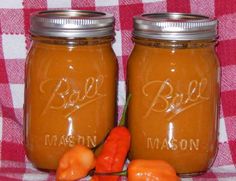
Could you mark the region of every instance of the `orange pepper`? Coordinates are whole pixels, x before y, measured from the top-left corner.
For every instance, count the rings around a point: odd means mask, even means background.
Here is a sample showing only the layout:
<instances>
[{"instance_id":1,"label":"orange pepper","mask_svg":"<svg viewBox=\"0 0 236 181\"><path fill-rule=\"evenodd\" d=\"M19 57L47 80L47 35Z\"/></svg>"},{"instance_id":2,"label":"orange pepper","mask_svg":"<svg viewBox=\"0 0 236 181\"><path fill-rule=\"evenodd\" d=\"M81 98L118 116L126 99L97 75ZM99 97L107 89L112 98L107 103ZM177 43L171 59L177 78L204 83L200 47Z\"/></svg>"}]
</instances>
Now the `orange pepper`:
<instances>
[{"instance_id":1,"label":"orange pepper","mask_svg":"<svg viewBox=\"0 0 236 181\"><path fill-rule=\"evenodd\" d=\"M174 169L171 165L166 162L162 160L145 160L140 159L140 160L132 160L128 166L128 181L144 181L148 180L157 181L178 181L180 180L176 173Z\"/></svg>"},{"instance_id":2,"label":"orange pepper","mask_svg":"<svg viewBox=\"0 0 236 181\"><path fill-rule=\"evenodd\" d=\"M95 168L95 157L93 151L86 147L82 145L76 145L76 146L67 151L62 157L59 162L58 169L57 167L56 180L59 181L71 181L85 177L91 169Z\"/></svg>"},{"instance_id":3,"label":"orange pepper","mask_svg":"<svg viewBox=\"0 0 236 181\"><path fill-rule=\"evenodd\" d=\"M92 175L99 176L107 177L114 176L128 176L128 181L144 181L148 180L153 181L180 181L179 177L177 176L175 171L173 167L169 164L166 162L162 160L144 160L140 159L131 161L127 168L129 169L119 172L93 172ZM93 177L91 181L99 181L98 177Z\"/></svg>"}]
</instances>

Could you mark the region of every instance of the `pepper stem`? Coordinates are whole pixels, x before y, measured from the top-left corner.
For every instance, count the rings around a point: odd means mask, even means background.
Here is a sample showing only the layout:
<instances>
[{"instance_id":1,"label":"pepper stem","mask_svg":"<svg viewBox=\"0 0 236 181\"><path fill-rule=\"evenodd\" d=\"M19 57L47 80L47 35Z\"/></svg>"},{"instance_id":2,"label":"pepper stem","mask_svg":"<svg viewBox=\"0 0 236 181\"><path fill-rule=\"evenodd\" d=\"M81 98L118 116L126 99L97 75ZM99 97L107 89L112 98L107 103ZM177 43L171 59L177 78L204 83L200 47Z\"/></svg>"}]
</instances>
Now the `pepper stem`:
<instances>
[{"instance_id":1,"label":"pepper stem","mask_svg":"<svg viewBox=\"0 0 236 181\"><path fill-rule=\"evenodd\" d=\"M126 116L126 114L127 108L131 97L130 93L127 98L126 102L124 106L123 113L122 111L122 116L119 123L119 126L125 126Z\"/></svg>"},{"instance_id":2,"label":"pepper stem","mask_svg":"<svg viewBox=\"0 0 236 181\"><path fill-rule=\"evenodd\" d=\"M95 170L91 170L88 175L93 176L93 175L104 176L127 176L127 170L122 171L118 172L103 172L105 173L99 172L95 172Z\"/></svg>"}]
</instances>

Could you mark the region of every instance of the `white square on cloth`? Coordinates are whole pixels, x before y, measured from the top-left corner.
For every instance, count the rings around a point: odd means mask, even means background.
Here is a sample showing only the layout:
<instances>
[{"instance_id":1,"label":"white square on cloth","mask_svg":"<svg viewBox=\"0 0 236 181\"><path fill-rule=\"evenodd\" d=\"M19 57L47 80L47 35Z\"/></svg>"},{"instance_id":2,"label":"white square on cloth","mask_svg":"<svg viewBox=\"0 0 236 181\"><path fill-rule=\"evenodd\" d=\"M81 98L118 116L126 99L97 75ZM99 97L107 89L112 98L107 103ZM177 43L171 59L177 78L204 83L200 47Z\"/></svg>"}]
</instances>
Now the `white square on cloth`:
<instances>
[{"instance_id":1,"label":"white square on cloth","mask_svg":"<svg viewBox=\"0 0 236 181\"><path fill-rule=\"evenodd\" d=\"M119 0L95 0L95 6L114 6L119 5Z\"/></svg>"},{"instance_id":2,"label":"white square on cloth","mask_svg":"<svg viewBox=\"0 0 236 181\"><path fill-rule=\"evenodd\" d=\"M125 105L126 99L126 92L125 94L126 90L126 86L125 81L118 81L118 106L122 106Z\"/></svg>"},{"instance_id":3,"label":"white square on cloth","mask_svg":"<svg viewBox=\"0 0 236 181\"><path fill-rule=\"evenodd\" d=\"M47 0L48 9L49 8L71 8L71 0Z\"/></svg>"},{"instance_id":4,"label":"white square on cloth","mask_svg":"<svg viewBox=\"0 0 236 181\"><path fill-rule=\"evenodd\" d=\"M23 3L22 5L23 1L24 0L0 0L0 8L7 8L12 9L23 8Z\"/></svg>"},{"instance_id":5,"label":"white square on cloth","mask_svg":"<svg viewBox=\"0 0 236 181\"><path fill-rule=\"evenodd\" d=\"M181 178L181 181L193 181L192 178Z\"/></svg>"},{"instance_id":6,"label":"white square on cloth","mask_svg":"<svg viewBox=\"0 0 236 181\"><path fill-rule=\"evenodd\" d=\"M224 117L220 118L219 123L219 142L222 143L229 141L228 140L226 129L225 122L224 118L222 118Z\"/></svg>"},{"instance_id":7,"label":"white square on cloth","mask_svg":"<svg viewBox=\"0 0 236 181\"><path fill-rule=\"evenodd\" d=\"M43 181L48 180L49 176L47 173L45 173L37 171L37 173L25 173L23 176L23 181L35 181L37 178L37 181Z\"/></svg>"},{"instance_id":8,"label":"white square on cloth","mask_svg":"<svg viewBox=\"0 0 236 181\"><path fill-rule=\"evenodd\" d=\"M26 40L24 35L7 34L3 34L2 37L2 42L4 58L7 59L24 59L26 56L26 44L25 40Z\"/></svg>"},{"instance_id":9,"label":"white square on cloth","mask_svg":"<svg viewBox=\"0 0 236 181\"><path fill-rule=\"evenodd\" d=\"M114 51L117 57L118 56L122 56L122 42L121 38L122 40L121 35L121 31L116 31L115 34L115 41L113 45L112 46Z\"/></svg>"},{"instance_id":10,"label":"white square on cloth","mask_svg":"<svg viewBox=\"0 0 236 181\"><path fill-rule=\"evenodd\" d=\"M24 98L24 84L10 84L11 94L12 94L13 104L14 108L23 108Z\"/></svg>"}]
</instances>

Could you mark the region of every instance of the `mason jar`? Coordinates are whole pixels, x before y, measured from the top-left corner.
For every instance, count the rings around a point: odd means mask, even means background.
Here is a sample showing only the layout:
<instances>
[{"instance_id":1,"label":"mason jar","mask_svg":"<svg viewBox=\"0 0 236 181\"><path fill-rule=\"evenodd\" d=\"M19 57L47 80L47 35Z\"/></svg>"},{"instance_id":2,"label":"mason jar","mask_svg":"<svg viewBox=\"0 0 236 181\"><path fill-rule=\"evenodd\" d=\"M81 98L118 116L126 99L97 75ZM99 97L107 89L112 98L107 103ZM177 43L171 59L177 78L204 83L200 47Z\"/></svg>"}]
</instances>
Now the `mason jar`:
<instances>
[{"instance_id":1,"label":"mason jar","mask_svg":"<svg viewBox=\"0 0 236 181\"><path fill-rule=\"evenodd\" d=\"M66 150L77 144L81 144L91 148L96 147L104 138L115 123L116 100L117 70L117 60L111 45L114 35L114 16L101 12L74 10L55 10L53 11L45 11L32 14L30 30L32 39L32 45L28 54L26 64L25 103L25 142L26 152L28 157L36 167L43 169L56 169L58 164L58 160Z\"/></svg>"},{"instance_id":2,"label":"mason jar","mask_svg":"<svg viewBox=\"0 0 236 181\"><path fill-rule=\"evenodd\" d=\"M132 139L130 155L130 159L161 159L170 163L180 175L191 175L203 173L210 167L214 160L217 150L219 89L219 63L215 51L215 47L217 36L217 21L204 16L199 15L176 13L166 13L162 14L145 14L134 17L134 28L133 35L134 47L128 61L128 89L131 99L128 110L128 126L131 132Z\"/></svg>"}]
</instances>

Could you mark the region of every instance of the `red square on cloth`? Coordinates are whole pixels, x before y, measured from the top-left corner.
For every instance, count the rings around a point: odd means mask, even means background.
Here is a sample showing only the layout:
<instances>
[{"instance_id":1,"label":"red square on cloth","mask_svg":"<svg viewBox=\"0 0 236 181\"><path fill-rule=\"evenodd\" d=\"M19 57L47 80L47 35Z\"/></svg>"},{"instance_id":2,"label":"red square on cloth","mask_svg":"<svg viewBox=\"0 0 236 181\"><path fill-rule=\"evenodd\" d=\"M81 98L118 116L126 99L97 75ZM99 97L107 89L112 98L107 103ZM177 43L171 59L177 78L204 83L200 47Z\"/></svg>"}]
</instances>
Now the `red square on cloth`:
<instances>
[{"instance_id":1,"label":"red square on cloth","mask_svg":"<svg viewBox=\"0 0 236 181\"><path fill-rule=\"evenodd\" d=\"M226 91L221 93L221 97L223 109L223 113L224 117L232 116L236 115L236 103L235 99L236 97L236 90L231 90L233 91Z\"/></svg>"},{"instance_id":2,"label":"red square on cloth","mask_svg":"<svg viewBox=\"0 0 236 181\"><path fill-rule=\"evenodd\" d=\"M124 30L132 30L133 26L133 17L136 15L142 14L143 10L143 4L139 3L139 4L124 5L120 5L120 15L121 29Z\"/></svg>"},{"instance_id":3,"label":"red square on cloth","mask_svg":"<svg viewBox=\"0 0 236 181\"><path fill-rule=\"evenodd\" d=\"M228 48L231 47L236 47L236 39L234 39L230 40L220 41L220 42L217 46L217 52L221 65L221 66L232 65L236 65L236 48Z\"/></svg>"},{"instance_id":4,"label":"red square on cloth","mask_svg":"<svg viewBox=\"0 0 236 181\"><path fill-rule=\"evenodd\" d=\"M234 13L236 10L236 1L234 0L215 0L215 14L216 16L220 16L226 14Z\"/></svg>"},{"instance_id":5,"label":"red square on cloth","mask_svg":"<svg viewBox=\"0 0 236 181\"><path fill-rule=\"evenodd\" d=\"M3 141L1 144L2 144L2 148L1 153L2 151L2 158L0 159L5 160L11 160L24 162L25 158L25 153L23 145L18 143L8 142Z\"/></svg>"},{"instance_id":6,"label":"red square on cloth","mask_svg":"<svg viewBox=\"0 0 236 181\"><path fill-rule=\"evenodd\" d=\"M6 70L5 61L2 59L0 59L0 84L4 84L8 83L7 73Z\"/></svg>"},{"instance_id":7,"label":"red square on cloth","mask_svg":"<svg viewBox=\"0 0 236 181\"><path fill-rule=\"evenodd\" d=\"M19 181L23 180L19 178L20 179L10 178L6 176L0 176L0 180L5 181Z\"/></svg>"},{"instance_id":8,"label":"red square on cloth","mask_svg":"<svg viewBox=\"0 0 236 181\"><path fill-rule=\"evenodd\" d=\"M190 13L190 0L167 0L167 11L170 12L177 12L186 13Z\"/></svg>"}]
</instances>

